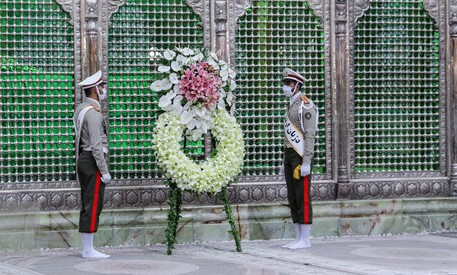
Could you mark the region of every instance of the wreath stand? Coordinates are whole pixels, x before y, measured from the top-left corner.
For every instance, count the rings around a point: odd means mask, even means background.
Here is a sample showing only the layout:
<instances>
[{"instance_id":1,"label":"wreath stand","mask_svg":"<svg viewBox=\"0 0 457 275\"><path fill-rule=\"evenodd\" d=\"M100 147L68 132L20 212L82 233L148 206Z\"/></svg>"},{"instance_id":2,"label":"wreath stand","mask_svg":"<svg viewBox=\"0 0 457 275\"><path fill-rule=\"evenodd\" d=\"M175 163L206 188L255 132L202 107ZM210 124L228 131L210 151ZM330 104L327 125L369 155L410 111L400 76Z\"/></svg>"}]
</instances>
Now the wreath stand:
<instances>
[{"instance_id":1,"label":"wreath stand","mask_svg":"<svg viewBox=\"0 0 457 275\"><path fill-rule=\"evenodd\" d=\"M168 217L167 215L168 222L166 231L167 245L167 255L171 255L173 249L176 242L177 228L179 221L181 209L182 199L182 190L177 187L175 183L171 183L168 197L167 202L169 206ZM241 253L240 234L236 227L232 209L231 205L228 199L227 192L227 187L223 187L221 192L214 194L220 197L224 203L224 210L226 214L227 220L229 221L231 228L230 232L233 236L236 246L236 251Z\"/></svg>"},{"instance_id":2,"label":"wreath stand","mask_svg":"<svg viewBox=\"0 0 457 275\"><path fill-rule=\"evenodd\" d=\"M177 229L179 221L181 211L182 197L182 190L177 187L176 183L169 181L169 188L170 188L167 200L167 204L169 205L169 209L167 217L168 222L166 231L167 247L167 255L171 255L176 241ZM226 214L226 217L231 227L230 233L231 233L235 241L236 249L237 253L242 251L240 242L241 240L240 234L236 227L232 207L228 198L227 193L227 186L223 186L221 192L214 194L214 195L219 197L224 203L224 210ZM186 140L184 140L183 144L186 145Z\"/></svg>"}]
</instances>

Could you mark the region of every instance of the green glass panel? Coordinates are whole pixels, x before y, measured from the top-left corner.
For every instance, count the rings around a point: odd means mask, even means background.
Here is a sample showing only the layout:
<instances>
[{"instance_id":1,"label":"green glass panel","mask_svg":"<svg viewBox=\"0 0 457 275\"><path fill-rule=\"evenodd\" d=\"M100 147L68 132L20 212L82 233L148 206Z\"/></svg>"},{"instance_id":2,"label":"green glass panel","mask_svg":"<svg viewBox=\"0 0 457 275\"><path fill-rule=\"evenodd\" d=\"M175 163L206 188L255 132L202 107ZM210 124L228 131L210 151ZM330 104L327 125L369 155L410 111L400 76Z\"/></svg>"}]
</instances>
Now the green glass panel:
<instances>
[{"instance_id":1,"label":"green glass panel","mask_svg":"<svg viewBox=\"0 0 457 275\"><path fill-rule=\"evenodd\" d=\"M421 0L386 0L371 2L371 6L360 20L355 33L354 62L355 80L355 117L355 172L431 171L439 170L440 137L439 126L439 32L435 27L435 23L424 8Z\"/></svg>"},{"instance_id":2,"label":"green glass panel","mask_svg":"<svg viewBox=\"0 0 457 275\"><path fill-rule=\"evenodd\" d=\"M73 28L70 24L70 17L53 1L41 1L38 6L35 1L26 1L0 0L0 38L1 85L0 90L1 119L0 130L0 162L2 166L0 182L58 181L75 179L73 134L71 120L73 109ZM60 43L62 38L71 43Z\"/></svg>"},{"instance_id":3,"label":"green glass panel","mask_svg":"<svg viewBox=\"0 0 457 275\"><path fill-rule=\"evenodd\" d=\"M118 12L113 15L112 25L109 32L109 71L110 107L110 168L115 178L120 179L145 178L158 177L160 173L154 159L154 153L151 147L152 129L158 113L158 99L149 88L152 82L163 75L155 71L161 62L159 58L150 59L150 51L159 53L166 49L172 49L177 46L195 48L203 48L203 31L201 27L201 20L183 0L154 1L132 0L121 6ZM201 155L202 149L202 143L186 143L186 153L198 159Z\"/></svg>"},{"instance_id":4,"label":"green glass panel","mask_svg":"<svg viewBox=\"0 0 457 275\"><path fill-rule=\"evenodd\" d=\"M239 27L236 33L237 82L240 88L237 90L238 114L245 135L246 153L243 175L273 175L278 173L282 160L284 141L283 124L284 116L288 101L283 95L282 88L282 71L288 67L304 75L308 81L302 89L307 96L316 103L319 109L319 133L315 149L313 173L325 173L325 118L324 49L324 35L320 20L307 5L307 1L296 0L290 1L264 1L254 0L251 7L247 9L246 16L239 19Z\"/></svg>"}]
</instances>

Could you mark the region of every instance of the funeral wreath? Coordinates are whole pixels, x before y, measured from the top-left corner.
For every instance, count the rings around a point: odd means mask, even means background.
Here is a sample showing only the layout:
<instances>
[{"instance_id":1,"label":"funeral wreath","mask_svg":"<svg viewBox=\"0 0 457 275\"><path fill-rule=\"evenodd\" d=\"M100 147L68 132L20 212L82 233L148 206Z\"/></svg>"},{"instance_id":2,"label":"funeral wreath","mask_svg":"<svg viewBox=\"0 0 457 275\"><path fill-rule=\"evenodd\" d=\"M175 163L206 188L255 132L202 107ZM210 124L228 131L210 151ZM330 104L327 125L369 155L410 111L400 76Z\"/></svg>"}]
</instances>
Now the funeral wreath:
<instances>
[{"instance_id":1,"label":"funeral wreath","mask_svg":"<svg viewBox=\"0 0 457 275\"><path fill-rule=\"evenodd\" d=\"M235 73L225 61L219 59L215 53L209 52L204 49L196 50L185 48L163 51L163 64L158 67L158 72L166 75L152 83L151 89L159 95L159 106L164 112L157 119L153 132L153 147L158 165L164 172L170 187L168 202L170 208L168 216L167 237L168 254L170 254L176 240L176 230L179 219L181 199L181 191L189 191L197 194L206 193L214 195L219 195L225 204L224 208L237 246L237 251L241 251L239 234L236 228L230 203L227 194L227 187L241 171L244 157L244 144L242 131L234 116L235 106L233 92L236 88ZM186 143L186 139L197 141L210 131L215 141L215 148L211 155L201 162L197 162L187 156L182 148Z\"/></svg>"},{"instance_id":2,"label":"funeral wreath","mask_svg":"<svg viewBox=\"0 0 457 275\"><path fill-rule=\"evenodd\" d=\"M166 177L176 182L178 188L185 190L194 191L198 193L216 193L220 192L222 188L231 182L241 171L244 155L244 149L242 132L234 117L224 110L217 110L212 113L211 128L212 133L217 142L215 153L203 162L199 164L185 155L179 142L183 141L183 131L185 127L181 122L180 117L172 113L163 113L155 124L153 145L159 165L165 172Z\"/></svg>"}]
</instances>

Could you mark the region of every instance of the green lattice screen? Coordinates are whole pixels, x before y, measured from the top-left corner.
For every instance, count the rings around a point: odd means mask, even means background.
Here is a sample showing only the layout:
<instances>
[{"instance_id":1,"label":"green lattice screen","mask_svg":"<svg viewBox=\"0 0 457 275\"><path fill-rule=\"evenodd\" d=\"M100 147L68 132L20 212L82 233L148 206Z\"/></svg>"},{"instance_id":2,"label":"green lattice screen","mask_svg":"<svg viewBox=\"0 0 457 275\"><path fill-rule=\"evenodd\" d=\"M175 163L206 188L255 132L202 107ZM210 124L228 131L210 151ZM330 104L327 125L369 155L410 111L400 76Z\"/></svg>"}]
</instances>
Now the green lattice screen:
<instances>
[{"instance_id":1,"label":"green lattice screen","mask_svg":"<svg viewBox=\"0 0 457 275\"><path fill-rule=\"evenodd\" d=\"M72 116L73 110L73 29L69 22L69 15L61 10L54 0L0 0L0 59L1 63L0 104L0 182L19 182L65 180L74 179L74 145Z\"/></svg>"},{"instance_id":2,"label":"green lattice screen","mask_svg":"<svg viewBox=\"0 0 457 275\"><path fill-rule=\"evenodd\" d=\"M371 7L359 21L355 34L355 172L439 170L439 35L433 20L423 8L421 0L390 0L386 1L371 1Z\"/></svg>"},{"instance_id":3,"label":"green lattice screen","mask_svg":"<svg viewBox=\"0 0 457 275\"><path fill-rule=\"evenodd\" d=\"M145 178L158 176L159 172L155 164L151 147L152 129L158 109L157 103L158 99L149 88L153 81L164 75L157 75L156 70L157 65L161 62L160 57L150 59L150 52L153 48L159 53L166 49L172 49L176 46L195 48L203 48L203 30L201 26L201 21L186 4L184 0L151 1L137 0L132 0L121 6L118 12L113 15L113 22L109 32L109 64L110 96L110 168L116 179L129 178ZM201 154L201 141L200 144L194 144L194 151Z\"/></svg>"},{"instance_id":4,"label":"green lattice screen","mask_svg":"<svg viewBox=\"0 0 457 275\"><path fill-rule=\"evenodd\" d=\"M320 20L307 5L306 1L299 0L287 1L265 1L253 0L252 7L247 10L246 15L239 20L239 28L236 33L237 82L240 86L237 92L237 107L245 136L246 152L244 171L244 175L269 175L276 174L282 162L282 155L284 143L283 119L288 101L283 95L282 88L282 72L285 67L289 67L294 70L303 74L309 81L304 86L304 92L319 106L319 127L320 131L315 150L314 173L325 173L325 146L324 131L325 127L324 118L325 114L324 105L324 35Z\"/></svg>"}]
</instances>

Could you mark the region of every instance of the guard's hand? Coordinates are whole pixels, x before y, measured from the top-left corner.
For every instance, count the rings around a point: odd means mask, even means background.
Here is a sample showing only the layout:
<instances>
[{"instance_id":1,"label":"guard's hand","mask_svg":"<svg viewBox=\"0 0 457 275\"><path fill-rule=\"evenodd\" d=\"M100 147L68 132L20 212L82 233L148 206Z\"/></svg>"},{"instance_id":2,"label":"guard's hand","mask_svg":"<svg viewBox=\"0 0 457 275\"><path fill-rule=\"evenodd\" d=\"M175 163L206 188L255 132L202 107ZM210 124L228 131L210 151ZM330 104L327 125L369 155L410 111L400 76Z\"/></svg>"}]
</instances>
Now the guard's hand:
<instances>
[{"instance_id":1,"label":"guard's hand","mask_svg":"<svg viewBox=\"0 0 457 275\"><path fill-rule=\"evenodd\" d=\"M282 163L281 167L280 165L279 175L284 175L285 174L285 170L284 163Z\"/></svg>"},{"instance_id":2,"label":"guard's hand","mask_svg":"<svg viewBox=\"0 0 457 275\"><path fill-rule=\"evenodd\" d=\"M300 174L302 177L310 175L311 170L310 163L304 163L301 165Z\"/></svg>"},{"instance_id":3,"label":"guard's hand","mask_svg":"<svg viewBox=\"0 0 457 275\"><path fill-rule=\"evenodd\" d=\"M103 174L101 178L101 181L106 184L109 184L111 180L111 177L109 173L105 174Z\"/></svg>"}]
</instances>

